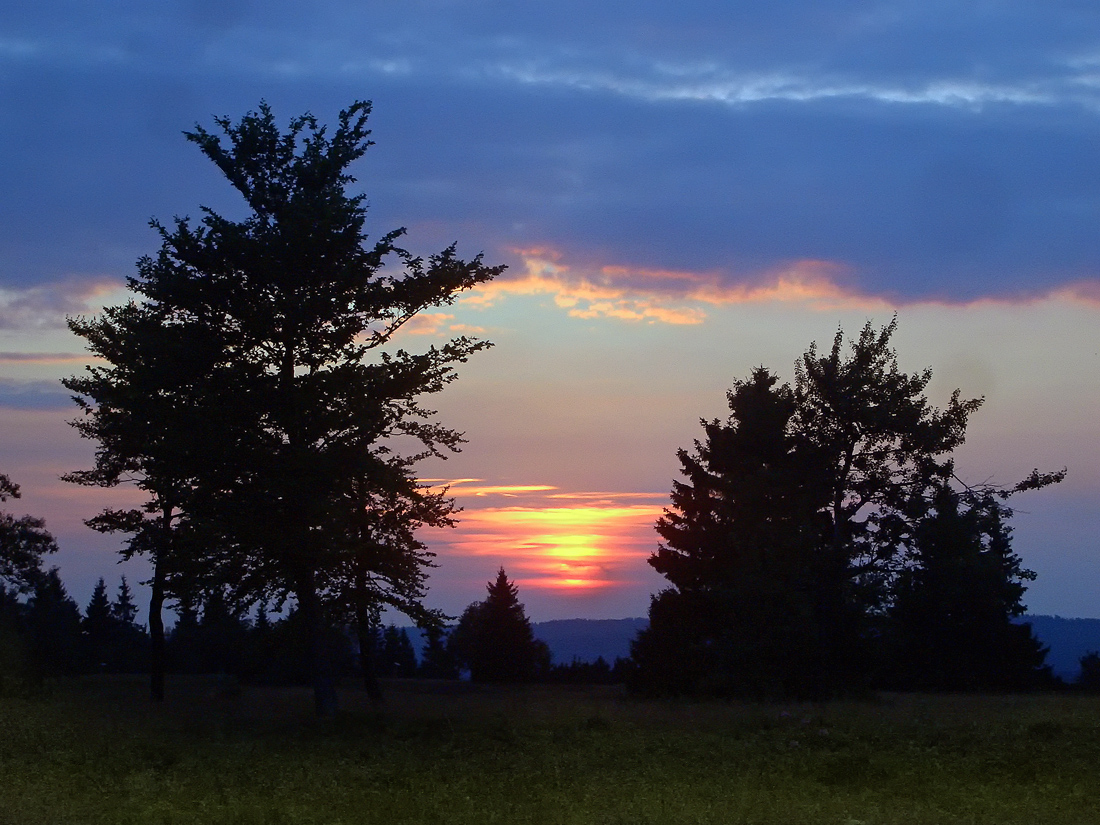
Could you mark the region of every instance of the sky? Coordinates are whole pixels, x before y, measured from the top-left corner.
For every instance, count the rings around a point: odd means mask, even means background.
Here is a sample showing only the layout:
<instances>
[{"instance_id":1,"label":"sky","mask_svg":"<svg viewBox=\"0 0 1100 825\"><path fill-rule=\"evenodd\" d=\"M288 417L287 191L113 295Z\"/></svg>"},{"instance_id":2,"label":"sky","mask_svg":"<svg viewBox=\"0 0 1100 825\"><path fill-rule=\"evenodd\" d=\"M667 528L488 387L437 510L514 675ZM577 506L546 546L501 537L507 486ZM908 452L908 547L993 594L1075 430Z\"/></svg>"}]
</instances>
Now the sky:
<instances>
[{"instance_id":1,"label":"sky","mask_svg":"<svg viewBox=\"0 0 1100 825\"><path fill-rule=\"evenodd\" d=\"M1100 7L1088 2L670 2L411 0L384 2L208 0L82 3L0 4L0 470L22 485L24 497L4 507L45 517L61 548L53 559L77 601L85 605L97 578L141 580L148 572L139 560L116 566L118 540L82 526L99 508L136 502L134 491L77 488L58 481L61 473L90 466L94 450L66 424L76 410L57 379L81 372L89 359L64 319L126 300L123 280L158 244L148 220L199 214L200 205L240 218L240 198L181 132L270 104L281 124L308 110L327 123L355 99L371 100L374 145L353 171L368 199L371 237L403 225L408 248L426 255L455 242L461 255L509 266L503 277L421 317L402 334L401 346L422 348L461 332L493 341L430 406L468 438L461 455L421 466L421 477L449 484L463 510L459 527L422 535L437 556L428 603L457 615L504 565L533 619L642 616L663 580L644 562L658 542L653 528L679 470L675 451L701 435L700 419L726 416L725 391L761 363L790 381L794 362L814 340L827 347L835 333L900 319L895 342L903 370L934 369L929 395L943 405L953 389L984 399L957 459L964 480L1012 484L1033 469L1069 469L1064 484L1014 499L1015 549L1038 577L1024 598L1031 612L1100 618Z\"/></svg>"}]
</instances>

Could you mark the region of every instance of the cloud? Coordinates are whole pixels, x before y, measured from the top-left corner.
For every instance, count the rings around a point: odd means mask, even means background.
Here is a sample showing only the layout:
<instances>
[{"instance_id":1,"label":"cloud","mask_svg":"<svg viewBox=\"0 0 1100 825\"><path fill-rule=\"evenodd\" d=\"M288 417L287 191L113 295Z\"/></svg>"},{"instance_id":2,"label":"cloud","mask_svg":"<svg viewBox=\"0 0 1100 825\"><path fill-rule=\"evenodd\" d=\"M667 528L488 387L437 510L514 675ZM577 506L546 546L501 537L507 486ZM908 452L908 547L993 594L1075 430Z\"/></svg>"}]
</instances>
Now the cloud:
<instances>
[{"instance_id":1,"label":"cloud","mask_svg":"<svg viewBox=\"0 0 1100 825\"><path fill-rule=\"evenodd\" d=\"M768 274L760 283L737 283L734 277L718 272L701 273L627 267L619 265L575 266L565 263L560 253L544 248L516 251L522 260L523 270L520 274L501 278L478 287L462 299L463 303L476 307L487 307L508 296L548 295L571 316L581 318L606 318L678 325L703 323L706 317L706 308L731 304L776 302L804 304L818 307L863 305L881 307L882 302L839 287L834 276L845 268L828 262L806 261L794 263L784 270Z\"/></svg>"},{"instance_id":2,"label":"cloud","mask_svg":"<svg viewBox=\"0 0 1100 825\"><path fill-rule=\"evenodd\" d=\"M1056 301L1100 307L1100 282L1084 280L1052 288L1023 291L1006 295L954 300L949 296L912 298L878 296L842 284L851 279L850 268L828 261L799 261L768 273L700 272L649 269L616 265L567 264L561 252L543 247L516 251L522 262L522 270L479 286L461 300L472 307L487 308L511 296L547 295L571 316L680 324L704 323L708 309L745 304L786 304L814 310L861 310L883 314L905 306L975 306L988 304L1009 306Z\"/></svg>"},{"instance_id":3,"label":"cloud","mask_svg":"<svg viewBox=\"0 0 1100 825\"><path fill-rule=\"evenodd\" d=\"M190 0L156 12L131 0L112 0L110 15L55 0L28 12L0 9L0 90L20 127L0 137L4 156L20 159L0 172L8 206L0 223L0 283L14 288L57 281L74 270L122 274L158 243L146 220L197 213L200 203L239 216L240 200L180 132L217 114L239 115L265 97L282 121L308 108L327 121L354 97L373 97L376 146L359 167L379 229L431 227L430 240L486 249L488 261L510 249L550 245L584 258L653 271L732 272L753 285L802 261L833 262L849 274L833 282L846 290L890 300L966 300L1047 290L1100 276L1100 159L1093 141L1100 104L1100 21L1074 4L814 3L638 2L628 15L606 2L356 4L347 0L303 3ZM709 304L648 303L643 293L578 296L573 314L663 324L699 323Z\"/></svg>"},{"instance_id":4,"label":"cloud","mask_svg":"<svg viewBox=\"0 0 1100 825\"><path fill-rule=\"evenodd\" d=\"M88 278L72 278L65 281L23 288L0 288L0 329L25 330L66 328L66 316L88 314L100 311L106 300L121 290L122 285L117 279L92 277Z\"/></svg>"},{"instance_id":5,"label":"cloud","mask_svg":"<svg viewBox=\"0 0 1100 825\"><path fill-rule=\"evenodd\" d=\"M29 410L53 410L74 408L71 395L58 381L28 381L5 378L0 378L0 407Z\"/></svg>"},{"instance_id":6,"label":"cloud","mask_svg":"<svg viewBox=\"0 0 1100 825\"><path fill-rule=\"evenodd\" d=\"M82 363L92 360L97 360L98 356L87 353L60 353L38 352L0 352L0 363L26 363L43 364Z\"/></svg>"},{"instance_id":7,"label":"cloud","mask_svg":"<svg viewBox=\"0 0 1100 825\"><path fill-rule=\"evenodd\" d=\"M495 495L513 497L528 493L538 493L552 491L559 488L547 485L491 485L479 484L483 479L465 478L463 479L421 479L421 482L431 485L435 489L446 488L449 494L457 496L474 496L481 497Z\"/></svg>"}]
</instances>

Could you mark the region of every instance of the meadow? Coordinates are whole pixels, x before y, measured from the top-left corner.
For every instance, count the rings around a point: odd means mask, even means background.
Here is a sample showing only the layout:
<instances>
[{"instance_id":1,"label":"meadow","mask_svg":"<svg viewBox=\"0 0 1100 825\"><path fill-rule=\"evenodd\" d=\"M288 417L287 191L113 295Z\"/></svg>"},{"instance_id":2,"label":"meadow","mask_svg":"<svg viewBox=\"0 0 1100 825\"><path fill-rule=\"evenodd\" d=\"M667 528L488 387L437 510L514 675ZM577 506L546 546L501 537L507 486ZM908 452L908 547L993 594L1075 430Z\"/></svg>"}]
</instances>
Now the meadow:
<instances>
[{"instance_id":1,"label":"meadow","mask_svg":"<svg viewBox=\"0 0 1100 825\"><path fill-rule=\"evenodd\" d=\"M313 718L311 694L305 689L242 687L200 677L170 679L164 706L149 704L141 677L95 677L49 683L37 696L0 696L0 823L474 823L834 823L841 825L900 823L1100 823L1100 697L1069 694L1014 696L883 695L869 700L806 705L634 700L614 687L529 686L484 688L458 682L390 681L384 706L374 708L354 685L344 687L339 717L322 722Z\"/></svg>"}]
</instances>

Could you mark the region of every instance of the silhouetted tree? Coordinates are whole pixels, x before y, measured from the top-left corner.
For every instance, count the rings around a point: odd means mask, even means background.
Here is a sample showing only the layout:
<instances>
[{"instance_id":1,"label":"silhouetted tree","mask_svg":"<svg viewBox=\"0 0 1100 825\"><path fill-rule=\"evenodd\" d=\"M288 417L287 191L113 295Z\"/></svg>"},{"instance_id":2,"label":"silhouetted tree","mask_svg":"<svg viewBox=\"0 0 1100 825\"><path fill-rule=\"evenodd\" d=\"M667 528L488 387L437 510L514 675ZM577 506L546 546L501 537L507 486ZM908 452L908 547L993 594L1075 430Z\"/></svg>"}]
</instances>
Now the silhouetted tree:
<instances>
[{"instance_id":1,"label":"silhouetted tree","mask_svg":"<svg viewBox=\"0 0 1100 825\"><path fill-rule=\"evenodd\" d=\"M509 581L502 566L496 580L488 583L486 600L469 605L463 613L450 638L450 648L461 665L469 669L473 682L513 682L530 681L549 672L550 653L545 643L534 638L530 623L518 598L518 587Z\"/></svg>"},{"instance_id":2,"label":"silhouetted tree","mask_svg":"<svg viewBox=\"0 0 1100 825\"><path fill-rule=\"evenodd\" d=\"M1029 624L1012 621L1023 614L1024 582L1035 579L1035 572L1023 569L1021 560L1011 549L1010 510L992 489L965 489L960 492L945 484L933 491L928 510L919 516L907 551L906 564L897 577L887 630L887 641L894 684L912 690L1020 690L1048 684L1053 677L1044 662L1047 651L1035 637Z\"/></svg>"},{"instance_id":3,"label":"silhouetted tree","mask_svg":"<svg viewBox=\"0 0 1100 825\"><path fill-rule=\"evenodd\" d=\"M448 648L446 641L446 634L442 627L430 627L424 631L425 643L422 652L419 673L423 678L436 679L458 679L458 667L453 654Z\"/></svg>"},{"instance_id":4,"label":"silhouetted tree","mask_svg":"<svg viewBox=\"0 0 1100 825\"><path fill-rule=\"evenodd\" d=\"M18 518L6 512L0 512L0 585L22 593L30 593L44 576L41 566L42 556L57 551L57 546L53 538L46 530L42 519L26 515ZM0 473L0 502L21 497L20 488L6 475Z\"/></svg>"},{"instance_id":5,"label":"silhouetted tree","mask_svg":"<svg viewBox=\"0 0 1100 825\"><path fill-rule=\"evenodd\" d=\"M68 594L55 567L46 572L37 583L27 604L26 619L32 663L35 673L41 676L73 675L79 671L81 662L81 615L77 605Z\"/></svg>"},{"instance_id":6,"label":"silhouetted tree","mask_svg":"<svg viewBox=\"0 0 1100 825\"><path fill-rule=\"evenodd\" d=\"M881 667L882 647L900 569L922 565L920 546L933 556L931 536L948 520L931 502L954 481L953 450L963 442L967 420L982 400L961 401L957 390L944 410L933 408L924 394L932 371L909 375L900 370L890 341L897 319L879 330L867 323L857 340L847 341L839 330L827 355L812 346L796 364L794 388L782 385L763 367L731 390L729 422L703 422L707 437L692 454L679 451L685 481L674 484L671 507L656 525L665 542L649 562L674 585L653 598L649 626L632 647L640 687L667 692L699 691L756 695L824 695L865 686ZM1002 522L1011 512L994 506L997 497L1059 481L1064 473L1034 473L1010 491L991 491L973 511L981 523L971 535L1000 566L983 580L987 592L997 591L1003 654L1014 633L1025 636L1014 649L1017 665L1034 669L1036 650L1029 630L1011 631L1002 626L1019 611L1020 582L1028 577L1010 551Z\"/></svg>"},{"instance_id":7,"label":"silhouetted tree","mask_svg":"<svg viewBox=\"0 0 1100 825\"><path fill-rule=\"evenodd\" d=\"M202 667L201 634L199 627L199 612L194 595L187 594L181 597L176 606L177 621L166 637L165 659L167 670L177 673L199 673Z\"/></svg>"},{"instance_id":8,"label":"silhouetted tree","mask_svg":"<svg viewBox=\"0 0 1100 825\"><path fill-rule=\"evenodd\" d=\"M687 482L674 482L671 506L655 527L665 541L649 563L674 585L653 598L649 626L636 638L631 652L646 690L673 693L702 691L721 694L798 695L820 692L825 653L821 646L823 606L833 594L821 589L820 551L825 528L821 514L829 499L820 451L792 430L798 400L791 389L761 366L747 381L737 382L727 395L731 414L727 422L704 421L705 441L696 441L693 455L682 449L677 453Z\"/></svg>"},{"instance_id":9,"label":"silhouetted tree","mask_svg":"<svg viewBox=\"0 0 1100 825\"><path fill-rule=\"evenodd\" d=\"M81 623L84 669L94 672L106 672L113 669L114 645L117 634L117 623L113 614L104 579L99 577Z\"/></svg>"},{"instance_id":10,"label":"silhouetted tree","mask_svg":"<svg viewBox=\"0 0 1100 825\"><path fill-rule=\"evenodd\" d=\"M26 692L30 690L34 681L25 629L25 604L21 602L15 590L9 590L0 581L0 696L12 693Z\"/></svg>"},{"instance_id":11,"label":"silhouetted tree","mask_svg":"<svg viewBox=\"0 0 1100 825\"><path fill-rule=\"evenodd\" d=\"M163 390L173 425L145 439L143 425L134 428L139 438L121 448L122 461L136 462L147 480L159 477L149 461L169 438L180 444L179 500L155 488L147 510L169 516L181 508L191 528L213 534L202 573L234 586L234 599L244 602L293 594L309 634L317 713L336 712L330 629L353 597L356 571L366 572L370 597L418 611L429 553L362 534L361 516L376 495L396 496L413 507L424 524L446 524L454 503L416 483L410 464L418 457L458 449L460 434L433 422L417 398L440 390L455 377L453 366L489 344L462 336L422 354L384 350L394 333L423 308L451 303L456 293L493 277L502 270L458 259L453 246L426 261L394 246L403 229L366 245L364 195L349 196L347 167L367 151L369 103L357 102L342 112L331 134L310 115L297 118L281 133L267 104L238 122L217 118L220 136L198 127L187 135L243 195L249 211L244 221L231 221L207 209L199 227L182 218L170 229L155 223L163 243L158 257L143 259L129 286L139 297L134 325L108 313L102 329L74 326L112 366L92 376L129 387L118 402L125 423L146 375L127 373L104 341L141 335L146 316L195 346L180 382ZM101 385L70 382L69 387L91 399L84 411L98 417L104 398ZM401 271L383 276L382 265L393 254ZM394 452L403 440L418 445L409 456ZM174 566L194 553L170 553ZM133 420L155 420L141 412ZM100 443L109 454L115 442Z\"/></svg>"},{"instance_id":12,"label":"silhouetted tree","mask_svg":"<svg viewBox=\"0 0 1100 825\"><path fill-rule=\"evenodd\" d=\"M379 663L378 672L380 676L408 678L416 675L417 663L415 651L405 628L399 628L391 624L383 631L381 648L379 654Z\"/></svg>"},{"instance_id":13,"label":"silhouetted tree","mask_svg":"<svg viewBox=\"0 0 1100 825\"><path fill-rule=\"evenodd\" d=\"M820 354L814 344L795 365L797 412L792 425L798 437L809 442L824 457L829 501L822 511L827 521L827 540L823 543L818 573L830 598L823 606L825 615L822 623L828 666L834 687L863 683L871 671L869 641L875 638L890 597L890 586L900 551L912 535L913 500L921 501L954 475L953 451L963 443L969 416L981 406L982 399L961 400L956 389L943 410L933 407L924 393L932 376L931 368L910 375L901 371L891 341L897 326L897 318L878 330L868 321L857 339L847 342L839 329L828 354Z\"/></svg>"},{"instance_id":14,"label":"silhouetted tree","mask_svg":"<svg viewBox=\"0 0 1100 825\"><path fill-rule=\"evenodd\" d=\"M148 557L152 565L149 611L151 697L156 701L163 700L166 638L162 610L167 600L192 597L209 567L208 551L217 545L209 530L200 539L193 535L196 525L188 519L189 501L194 491L196 462L209 461L212 450L216 453L221 411L209 382L224 344L203 320L151 300L105 308L101 317L68 319L69 329L86 340L88 349L108 363L88 367L85 374L64 379L62 383L73 392L82 417L70 422L82 436L98 442L93 468L65 474L62 479L80 485L110 487L131 482L148 495L142 507L126 510L107 508L84 523L100 532L129 534L120 553L127 559L139 554ZM141 258L138 273L146 273L158 265L152 258ZM128 279L129 288L138 293L142 277Z\"/></svg>"}]
</instances>

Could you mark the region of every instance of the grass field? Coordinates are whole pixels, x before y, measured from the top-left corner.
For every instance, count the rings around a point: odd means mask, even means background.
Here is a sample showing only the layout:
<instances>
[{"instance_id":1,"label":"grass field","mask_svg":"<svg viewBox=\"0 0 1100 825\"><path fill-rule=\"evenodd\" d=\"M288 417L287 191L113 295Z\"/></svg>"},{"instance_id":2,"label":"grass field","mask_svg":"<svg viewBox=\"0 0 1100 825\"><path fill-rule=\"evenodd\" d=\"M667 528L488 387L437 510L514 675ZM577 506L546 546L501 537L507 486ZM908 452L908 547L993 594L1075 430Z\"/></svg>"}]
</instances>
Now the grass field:
<instances>
[{"instance_id":1,"label":"grass field","mask_svg":"<svg viewBox=\"0 0 1100 825\"><path fill-rule=\"evenodd\" d=\"M1029 823L1100 823L1100 698L1069 695L982 697L885 696L875 701L810 705L644 702L624 699L616 688L520 687L493 689L445 683L390 683L386 705L375 710L354 687L343 691L341 716L325 723L313 719L310 693L296 689L247 688L229 697L208 678L169 680L169 700L160 708L147 703L143 679L99 678L52 684L38 698L0 698L0 823L624 823Z\"/></svg>"}]
</instances>

